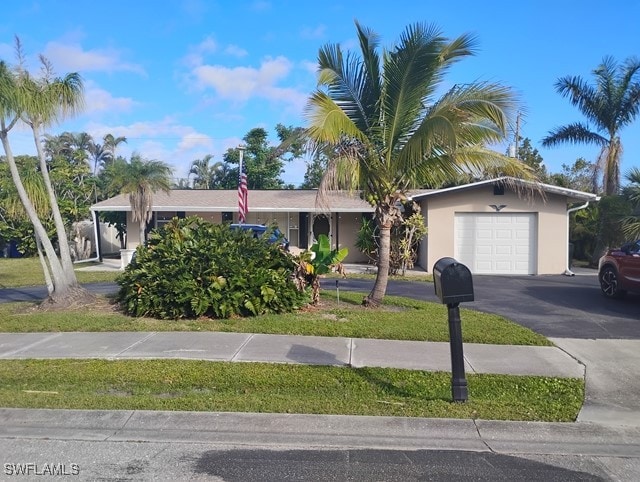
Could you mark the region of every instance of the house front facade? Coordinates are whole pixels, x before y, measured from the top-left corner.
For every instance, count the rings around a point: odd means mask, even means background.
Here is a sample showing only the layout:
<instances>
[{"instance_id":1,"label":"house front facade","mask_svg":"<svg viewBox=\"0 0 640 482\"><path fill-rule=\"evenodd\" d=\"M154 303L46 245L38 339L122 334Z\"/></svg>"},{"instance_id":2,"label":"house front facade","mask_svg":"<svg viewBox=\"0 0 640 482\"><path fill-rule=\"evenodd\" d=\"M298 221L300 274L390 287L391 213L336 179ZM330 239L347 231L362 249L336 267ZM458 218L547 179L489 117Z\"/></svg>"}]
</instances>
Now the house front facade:
<instances>
[{"instance_id":1,"label":"house front facade","mask_svg":"<svg viewBox=\"0 0 640 482\"><path fill-rule=\"evenodd\" d=\"M464 264L475 274L536 275L569 273L569 216L572 211L585 208L599 199L596 195L545 184L527 182L511 178L501 178L448 188L412 192L408 198L419 204L429 233L420 241L417 265L429 273L439 258L452 257ZM357 234L364 218L372 218L374 208L355 195L332 193L322 205L318 202L316 190L251 190L249 194L246 223L269 225L275 223L289 240L293 251L308 249L321 233L328 235L333 248L348 247L347 263L365 263L369 259L356 248ZM181 218L196 215L213 223L238 222L237 190L174 190L169 193L157 192L153 197L153 218L148 228L158 228L175 217ZM99 211L123 211L127 213L127 248L133 249L140 243L138 223L133 221L128 196L120 195L93 205L94 220Z\"/></svg>"},{"instance_id":2,"label":"house front facade","mask_svg":"<svg viewBox=\"0 0 640 482\"><path fill-rule=\"evenodd\" d=\"M332 193L321 206L317 201L317 190L251 190L248 195L248 211L245 222L249 224L276 224L287 238L293 251L309 249L321 233L329 237L332 247L348 247L349 253L346 262L351 263L367 262L367 257L355 247L357 236L363 217L371 216L374 208L357 197L344 193ZM182 218L195 215L213 223L238 223L238 195L236 190L173 190L168 193L158 192L153 195L153 217L147 229L161 227L175 217ZM123 211L127 213L127 248L133 249L140 244L138 222L133 221L130 204L127 196L121 195L93 205L91 209L94 213L102 211Z\"/></svg>"}]
</instances>

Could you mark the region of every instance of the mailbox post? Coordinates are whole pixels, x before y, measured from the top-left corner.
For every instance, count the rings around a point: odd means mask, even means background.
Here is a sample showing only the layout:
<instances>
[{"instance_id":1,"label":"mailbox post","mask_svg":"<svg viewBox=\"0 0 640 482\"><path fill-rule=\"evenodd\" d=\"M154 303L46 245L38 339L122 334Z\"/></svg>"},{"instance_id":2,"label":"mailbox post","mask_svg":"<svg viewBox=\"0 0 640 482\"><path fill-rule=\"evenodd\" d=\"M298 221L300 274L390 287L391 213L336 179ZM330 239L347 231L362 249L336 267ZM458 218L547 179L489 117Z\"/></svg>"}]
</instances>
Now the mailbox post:
<instances>
[{"instance_id":1,"label":"mailbox post","mask_svg":"<svg viewBox=\"0 0 640 482\"><path fill-rule=\"evenodd\" d=\"M467 382L465 377L461 323L459 308L459 302L475 301L471 274L468 268L453 258L446 257L440 259L434 264L433 273L435 292L443 304L447 304L450 339L450 347L452 367L452 396L454 402L465 402L468 398Z\"/></svg>"}]
</instances>

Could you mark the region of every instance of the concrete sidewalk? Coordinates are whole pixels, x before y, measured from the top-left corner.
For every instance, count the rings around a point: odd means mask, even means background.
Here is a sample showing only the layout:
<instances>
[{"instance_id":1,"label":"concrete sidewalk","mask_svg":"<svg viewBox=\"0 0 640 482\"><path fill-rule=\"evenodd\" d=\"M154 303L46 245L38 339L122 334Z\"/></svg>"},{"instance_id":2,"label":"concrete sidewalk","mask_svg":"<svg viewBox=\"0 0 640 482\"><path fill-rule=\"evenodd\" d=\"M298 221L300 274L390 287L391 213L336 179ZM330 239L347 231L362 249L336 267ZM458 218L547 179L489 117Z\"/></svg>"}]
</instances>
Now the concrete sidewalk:
<instances>
[{"instance_id":1,"label":"concrete sidewalk","mask_svg":"<svg viewBox=\"0 0 640 482\"><path fill-rule=\"evenodd\" d=\"M451 361L449 342L426 342L330 337L253 334L212 332L114 332L105 333L83 332L59 333L0 333L0 359L18 359L37 358L44 359L67 358L146 359L168 358L209 360L233 362L262 362L364 367L387 367L433 371L451 371ZM463 346L466 373L483 373L584 378L586 367L557 347L493 345L467 343Z\"/></svg>"},{"instance_id":2,"label":"concrete sidewalk","mask_svg":"<svg viewBox=\"0 0 640 482\"><path fill-rule=\"evenodd\" d=\"M271 447L275 449L290 448L354 448L459 450L511 454L550 454L605 457L617 460L626 459L629 472L640 476L640 425L636 412L627 410L623 413L624 419L612 419L605 406L604 412L597 412L595 417L579 417L579 423L508 422L484 420L462 420L386 417L251 413L139 411L131 410L40 410L0 408L0 439L82 440L98 442L121 442L126 441ZM449 343L377 340L369 339L204 332L140 332L94 333L0 333L0 359L57 358L151 359L156 358L216 360L220 361L392 367L438 371L451 371ZM570 377L585 377L585 366L561 348L470 344L464 344L466 373L492 373Z\"/></svg>"}]
</instances>

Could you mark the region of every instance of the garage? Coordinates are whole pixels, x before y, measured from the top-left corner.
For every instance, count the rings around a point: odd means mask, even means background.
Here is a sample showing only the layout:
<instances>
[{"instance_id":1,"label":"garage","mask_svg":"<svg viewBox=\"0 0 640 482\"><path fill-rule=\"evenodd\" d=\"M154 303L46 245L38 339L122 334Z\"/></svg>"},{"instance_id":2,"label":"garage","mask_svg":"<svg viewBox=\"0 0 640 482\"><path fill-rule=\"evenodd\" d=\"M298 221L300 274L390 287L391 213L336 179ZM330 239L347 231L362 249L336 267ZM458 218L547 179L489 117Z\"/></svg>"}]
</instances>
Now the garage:
<instances>
[{"instance_id":1,"label":"garage","mask_svg":"<svg viewBox=\"0 0 640 482\"><path fill-rule=\"evenodd\" d=\"M455 247L455 258L468 267L475 274L536 274L537 232L536 213L455 213L454 231Z\"/></svg>"}]
</instances>

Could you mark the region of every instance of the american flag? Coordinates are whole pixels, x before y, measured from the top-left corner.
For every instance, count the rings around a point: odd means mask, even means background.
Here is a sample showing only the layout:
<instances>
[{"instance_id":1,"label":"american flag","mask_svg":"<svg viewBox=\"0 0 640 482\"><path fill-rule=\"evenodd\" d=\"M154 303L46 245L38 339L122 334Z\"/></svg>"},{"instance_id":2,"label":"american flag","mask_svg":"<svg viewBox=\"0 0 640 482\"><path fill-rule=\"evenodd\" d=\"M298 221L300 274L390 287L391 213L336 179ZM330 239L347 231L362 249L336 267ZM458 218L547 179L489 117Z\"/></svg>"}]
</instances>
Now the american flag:
<instances>
[{"instance_id":1,"label":"american flag","mask_svg":"<svg viewBox=\"0 0 640 482\"><path fill-rule=\"evenodd\" d=\"M248 212L248 199L247 176L241 164L240 171L238 190L238 213L239 223L242 223L246 222L246 216Z\"/></svg>"}]
</instances>

